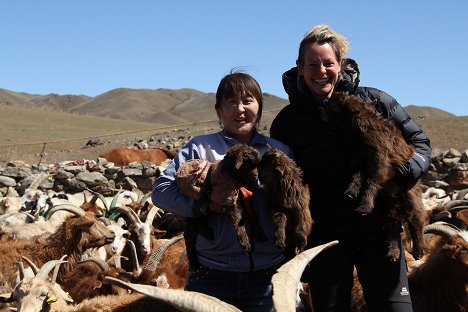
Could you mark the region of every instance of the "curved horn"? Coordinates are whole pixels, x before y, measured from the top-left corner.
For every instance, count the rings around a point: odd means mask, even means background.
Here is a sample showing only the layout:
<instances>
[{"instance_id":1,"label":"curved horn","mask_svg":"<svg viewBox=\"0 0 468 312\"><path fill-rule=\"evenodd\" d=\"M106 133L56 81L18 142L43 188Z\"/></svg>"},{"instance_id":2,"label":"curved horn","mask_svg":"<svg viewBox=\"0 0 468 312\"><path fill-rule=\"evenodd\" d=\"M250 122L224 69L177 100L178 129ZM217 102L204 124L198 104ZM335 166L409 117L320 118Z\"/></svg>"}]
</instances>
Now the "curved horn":
<instances>
[{"instance_id":1,"label":"curved horn","mask_svg":"<svg viewBox=\"0 0 468 312\"><path fill-rule=\"evenodd\" d=\"M61 204L56 206L55 206L49 210L46 216L45 217L46 220L50 219L51 216L56 212L62 210L75 214L77 216L84 216L86 213L83 209L79 207L72 204Z\"/></svg>"},{"instance_id":2,"label":"curved horn","mask_svg":"<svg viewBox=\"0 0 468 312\"><path fill-rule=\"evenodd\" d=\"M306 250L299 254L279 268L272 278L273 290L273 298L274 306L276 311L296 311L296 289L306 265L316 256L322 251L339 243L335 240L325 244Z\"/></svg>"},{"instance_id":3,"label":"curved horn","mask_svg":"<svg viewBox=\"0 0 468 312\"><path fill-rule=\"evenodd\" d=\"M214 297L209 296L201 293L176 289L169 289L157 287L149 285L135 284L125 282L118 279L106 276L104 277L104 281L124 288L133 290L137 292L153 298L161 300L183 311L214 312L241 312L239 309Z\"/></svg>"},{"instance_id":4,"label":"curved horn","mask_svg":"<svg viewBox=\"0 0 468 312\"><path fill-rule=\"evenodd\" d=\"M468 200L451 200L444 205L444 209L449 210L452 208L460 206L464 206L468 205Z\"/></svg>"},{"instance_id":5,"label":"curved horn","mask_svg":"<svg viewBox=\"0 0 468 312\"><path fill-rule=\"evenodd\" d=\"M94 202L98 199L100 199L104 206L107 212L109 209L109 208L107 204L107 201L103 195L97 192L92 190L87 187L86 190L87 190L91 193L94 194L92 201L94 200ZM94 199L96 197L98 198Z\"/></svg>"},{"instance_id":6,"label":"curved horn","mask_svg":"<svg viewBox=\"0 0 468 312\"><path fill-rule=\"evenodd\" d=\"M53 274L51 281L53 283L55 283L57 278L59 269L60 269L60 264L63 263L67 262L63 260L67 257L67 255L63 255L60 259L58 264L55 266Z\"/></svg>"},{"instance_id":7,"label":"curved horn","mask_svg":"<svg viewBox=\"0 0 468 312\"><path fill-rule=\"evenodd\" d=\"M123 206L125 207L115 207L115 210L121 213L123 213L127 215L131 220L134 224L142 224L142 222L134 210L129 207Z\"/></svg>"},{"instance_id":8,"label":"curved horn","mask_svg":"<svg viewBox=\"0 0 468 312\"><path fill-rule=\"evenodd\" d=\"M122 268L121 265L121 261L122 259L127 260L128 260L128 257L127 257L120 255L114 255L114 262L115 266L117 269L121 269Z\"/></svg>"},{"instance_id":9,"label":"curved horn","mask_svg":"<svg viewBox=\"0 0 468 312\"><path fill-rule=\"evenodd\" d=\"M34 179L31 183L28 188L31 189L38 189L39 186L42 181L49 177L49 175L44 172L40 172Z\"/></svg>"},{"instance_id":10,"label":"curved horn","mask_svg":"<svg viewBox=\"0 0 468 312\"><path fill-rule=\"evenodd\" d=\"M423 229L423 233L426 234L434 234L442 236L444 239L449 240L455 235L459 234L461 230L457 227L449 223L440 221L428 225Z\"/></svg>"},{"instance_id":11,"label":"curved horn","mask_svg":"<svg viewBox=\"0 0 468 312\"><path fill-rule=\"evenodd\" d=\"M152 253L148 260L143 269L146 270L154 272L156 269L159 262L166 250L167 250L173 245L179 241L183 238L183 235L179 235L179 236L171 238L171 239L161 246L155 251Z\"/></svg>"},{"instance_id":12,"label":"curved horn","mask_svg":"<svg viewBox=\"0 0 468 312\"><path fill-rule=\"evenodd\" d=\"M37 276L37 272L38 273L40 269L38 268L34 262L25 256L21 256L24 261L30 266L35 276L36 274Z\"/></svg>"},{"instance_id":13,"label":"curved horn","mask_svg":"<svg viewBox=\"0 0 468 312\"><path fill-rule=\"evenodd\" d=\"M130 248L131 252L132 260L134 267L135 270L139 273L141 272L141 268L139 263L138 260L137 252L136 247L133 241L129 239L126 239L126 244L128 244Z\"/></svg>"},{"instance_id":14,"label":"curved horn","mask_svg":"<svg viewBox=\"0 0 468 312\"><path fill-rule=\"evenodd\" d=\"M18 261L17 263L16 261L16 265L18 269L19 277L20 281L22 281L24 279L25 275L24 265L22 261Z\"/></svg>"},{"instance_id":15,"label":"curved horn","mask_svg":"<svg viewBox=\"0 0 468 312\"><path fill-rule=\"evenodd\" d=\"M463 200L468 193L468 188L462 190L458 193L457 194L457 195L455 199L458 200Z\"/></svg>"},{"instance_id":16,"label":"curved horn","mask_svg":"<svg viewBox=\"0 0 468 312\"><path fill-rule=\"evenodd\" d=\"M151 196L152 192L149 192L145 194L138 199L138 204L143 205L144 205L144 204L149 197Z\"/></svg>"},{"instance_id":17,"label":"curved horn","mask_svg":"<svg viewBox=\"0 0 468 312\"><path fill-rule=\"evenodd\" d=\"M466 209L468 209L468 205L462 205L464 206L460 206L454 207L449 209L450 212L455 214Z\"/></svg>"},{"instance_id":18,"label":"curved horn","mask_svg":"<svg viewBox=\"0 0 468 312\"><path fill-rule=\"evenodd\" d=\"M51 270L55 268L58 265L67 261L55 260L50 260L42 266L34 278L42 280L47 280L47 278Z\"/></svg>"},{"instance_id":19,"label":"curved horn","mask_svg":"<svg viewBox=\"0 0 468 312\"><path fill-rule=\"evenodd\" d=\"M148 213L145 222L145 224L150 225L152 225L154 219L157 214L160 218L161 216L158 211L159 211L159 208L155 206L153 206Z\"/></svg>"},{"instance_id":20,"label":"curved horn","mask_svg":"<svg viewBox=\"0 0 468 312\"><path fill-rule=\"evenodd\" d=\"M110 269L109 265L104 260L96 258L90 258L83 260L78 262L78 263L91 262L92 262L99 266L102 271L106 271Z\"/></svg>"},{"instance_id":21,"label":"curved horn","mask_svg":"<svg viewBox=\"0 0 468 312\"><path fill-rule=\"evenodd\" d=\"M110 210L114 209L117 203L118 198L123 191L123 190L121 187L120 189L117 193L113 198L110 205L109 210Z\"/></svg>"}]
</instances>

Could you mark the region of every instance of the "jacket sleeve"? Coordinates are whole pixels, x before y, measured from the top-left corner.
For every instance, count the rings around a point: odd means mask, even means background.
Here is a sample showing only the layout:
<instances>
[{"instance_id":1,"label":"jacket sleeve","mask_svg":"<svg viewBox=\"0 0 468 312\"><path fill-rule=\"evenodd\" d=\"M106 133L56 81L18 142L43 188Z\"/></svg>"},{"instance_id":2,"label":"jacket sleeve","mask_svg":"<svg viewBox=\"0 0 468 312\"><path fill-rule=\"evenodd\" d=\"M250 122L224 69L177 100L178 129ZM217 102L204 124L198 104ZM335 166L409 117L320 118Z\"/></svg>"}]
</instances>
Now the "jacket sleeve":
<instances>
[{"instance_id":1,"label":"jacket sleeve","mask_svg":"<svg viewBox=\"0 0 468 312\"><path fill-rule=\"evenodd\" d=\"M398 168L399 175L405 179L415 180L419 179L422 175L428 171L430 165L432 150L429 139L423 131L414 121L403 107L390 95L382 91L378 90L379 97L376 97L381 105L381 113L385 118L393 120L397 126L401 131L403 136L407 143L415 146L415 152L412 158L404 165Z\"/></svg>"},{"instance_id":2,"label":"jacket sleeve","mask_svg":"<svg viewBox=\"0 0 468 312\"><path fill-rule=\"evenodd\" d=\"M152 193L152 202L157 206L164 210L178 215L184 217L195 217L207 213L207 202L206 198L195 200L182 194L177 185L175 175L179 167L189 159L193 159L200 158L196 145L191 140L187 145L180 150L168 166L159 176L154 183Z\"/></svg>"}]
</instances>

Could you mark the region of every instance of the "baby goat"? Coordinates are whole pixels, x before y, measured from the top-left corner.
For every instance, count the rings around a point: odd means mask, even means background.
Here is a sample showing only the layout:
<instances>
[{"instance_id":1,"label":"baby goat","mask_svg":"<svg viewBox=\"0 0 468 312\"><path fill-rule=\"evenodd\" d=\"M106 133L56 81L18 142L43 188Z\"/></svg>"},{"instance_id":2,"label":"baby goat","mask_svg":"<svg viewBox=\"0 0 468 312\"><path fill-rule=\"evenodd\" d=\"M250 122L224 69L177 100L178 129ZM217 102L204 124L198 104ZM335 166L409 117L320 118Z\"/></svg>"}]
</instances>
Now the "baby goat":
<instances>
[{"instance_id":1,"label":"baby goat","mask_svg":"<svg viewBox=\"0 0 468 312\"><path fill-rule=\"evenodd\" d=\"M264 186L268 195L268 202L275 228L274 232L275 246L285 248L285 255L287 259L290 259L304 250L307 244L307 239L311 231L313 221L311 215L309 206L310 202L310 194L308 186L302 182L302 170L297 166L295 162L280 150L275 148L270 148L262 157L258 167L259 180Z\"/></svg>"},{"instance_id":2,"label":"baby goat","mask_svg":"<svg viewBox=\"0 0 468 312\"><path fill-rule=\"evenodd\" d=\"M353 150L352 161L354 175L345 195L353 199L361 196L356 212L366 216L374 209L375 199L378 194L384 196L383 204L386 212L386 222L384 222L384 230L388 240L388 255L390 259L397 260L400 256L399 242L401 226L406 220L413 243L413 255L417 260L423 255L423 230L425 214L421 196L421 188L419 182L412 185L398 184L390 175L391 169L404 165L414 154L415 148L404 140L400 131L392 121L385 119L374 111L375 103L366 103L355 97L342 92L335 92L330 98L326 107L322 112L322 120L329 122L332 126L348 137Z\"/></svg>"},{"instance_id":3,"label":"baby goat","mask_svg":"<svg viewBox=\"0 0 468 312\"><path fill-rule=\"evenodd\" d=\"M249 193L247 189L253 187L258 184L258 175L257 166L260 160L258 151L252 147L244 144L237 144L229 149L227 153L222 160L212 163L198 159L187 162L177 171L176 178L180 191L187 196L197 199L201 197L203 192L208 193L210 192L211 187L216 187L217 192L211 194L211 200L221 204L222 210L229 216L236 231L239 243L246 252L251 252L251 245L246 231L244 219L245 215L242 202L244 194ZM197 218L187 218L187 227L184 235L187 247L187 255L191 265L197 262L194 255L195 239L197 233L204 235L209 239L213 239L213 233L207 229L206 220L206 216L202 216ZM257 237L261 240L266 240L266 235L257 227L254 229L259 232ZM249 216L254 223L254 213Z\"/></svg>"}]
</instances>

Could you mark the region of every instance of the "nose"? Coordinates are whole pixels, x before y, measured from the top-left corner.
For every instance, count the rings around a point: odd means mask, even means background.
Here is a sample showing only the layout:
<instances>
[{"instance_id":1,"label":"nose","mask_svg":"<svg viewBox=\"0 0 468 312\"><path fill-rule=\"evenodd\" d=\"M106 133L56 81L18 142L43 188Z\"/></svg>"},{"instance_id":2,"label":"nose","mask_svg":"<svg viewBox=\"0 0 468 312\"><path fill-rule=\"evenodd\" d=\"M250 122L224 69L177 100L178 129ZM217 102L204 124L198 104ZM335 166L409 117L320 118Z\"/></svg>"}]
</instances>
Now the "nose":
<instances>
[{"instance_id":1,"label":"nose","mask_svg":"<svg viewBox=\"0 0 468 312\"><path fill-rule=\"evenodd\" d=\"M234 107L235 110L243 112L245 110L244 108L244 104L241 102L239 102L235 104Z\"/></svg>"},{"instance_id":2,"label":"nose","mask_svg":"<svg viewBox=\"0 0 468 312\"><path fill-rule=\"evenodd\" d=\"M326 66L325 68L324 64L320 64L319 69L320 73L326 73Z\"/></svg>"}]
</instances>

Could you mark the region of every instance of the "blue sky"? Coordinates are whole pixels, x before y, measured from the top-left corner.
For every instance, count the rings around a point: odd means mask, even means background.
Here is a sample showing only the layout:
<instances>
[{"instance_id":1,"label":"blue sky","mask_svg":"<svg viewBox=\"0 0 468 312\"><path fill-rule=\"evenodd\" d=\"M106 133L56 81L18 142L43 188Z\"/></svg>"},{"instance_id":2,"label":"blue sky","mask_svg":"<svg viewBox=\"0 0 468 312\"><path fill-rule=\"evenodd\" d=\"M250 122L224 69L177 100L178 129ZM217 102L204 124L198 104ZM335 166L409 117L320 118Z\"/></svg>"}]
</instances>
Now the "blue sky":
<instances>
[{"instance_id":1,"label":"blue sky","mask_svg":"<svg viewBox=\"0 0 468 312\"><path fill-rule=\"evenodd\" d=\"M468 1L464 0L327 1L223 0L152 1L86 0L75 1L55 0L0 0L0 88L35 94L82 94L93 96L118 88L170 89L191 88L205 92L215 92L219 80L234 67L240 67L257 78L264 92L287 98L282 86L281 74L295 65L298 45L304 33L316 24L326 23L345 35L351 42L350 57L358 61L361 72L361 85L376 87L390 93L403 105L420 105L436 107L460 116L468 114L468 58Z\"/></svg>"}]
</instances>

